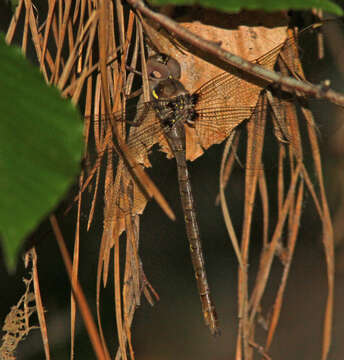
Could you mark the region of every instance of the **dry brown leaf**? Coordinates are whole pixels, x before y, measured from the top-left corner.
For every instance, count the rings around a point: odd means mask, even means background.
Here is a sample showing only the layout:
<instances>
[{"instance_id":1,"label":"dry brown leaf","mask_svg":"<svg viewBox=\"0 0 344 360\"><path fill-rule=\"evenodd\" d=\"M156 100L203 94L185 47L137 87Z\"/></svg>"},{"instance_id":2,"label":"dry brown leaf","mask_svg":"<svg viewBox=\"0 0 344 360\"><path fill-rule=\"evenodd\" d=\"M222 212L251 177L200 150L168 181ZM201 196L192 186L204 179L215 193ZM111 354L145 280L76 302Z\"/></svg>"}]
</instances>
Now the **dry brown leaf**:
<instances>
[{"instance_id":1,"label":"dry brown leaf","mask_svg":"<svg viewBox=\"0 0 344 360\"><path fill-rule=\"evenodd\" d=\"M180 25L212 42L221 43L221 47L248 60L253 61L264 55L285 41L287 36L286 29L286 17L281 13L264 15L260 14L259 21L265 26L257 25L257 13L248 14L244 13L235 17L206 11L201 16L198 12L194 20L188 18L189 22L183 22L186 16L180 19ZM221 106L254 106L257 102L260 91L266 84L246 76L241 71L231 68L206 54L200 52L196 49L179 48L171 43L169 47L162 45L168 55L174 57L181 65L181 81L189 92L193 93L208 81L221 74L226 70L233 75L232 88L222 99ZM207 140L198 139L194 129L186 126L187 146L187 159L193 160L202 155L204 150L216 143L222 142L230 131L229 129L221 136ZM278 51L273 57L266 58L259 63L269 69L273 69L278 55ZM166 152L168 158L173 157L164 138L158 140L162 151ZM231 126L232 129L249 116L243 114L241 118L237 117ZM160 34L160 43L166 44L166 38Z\"/></svg>"}]
</instances>

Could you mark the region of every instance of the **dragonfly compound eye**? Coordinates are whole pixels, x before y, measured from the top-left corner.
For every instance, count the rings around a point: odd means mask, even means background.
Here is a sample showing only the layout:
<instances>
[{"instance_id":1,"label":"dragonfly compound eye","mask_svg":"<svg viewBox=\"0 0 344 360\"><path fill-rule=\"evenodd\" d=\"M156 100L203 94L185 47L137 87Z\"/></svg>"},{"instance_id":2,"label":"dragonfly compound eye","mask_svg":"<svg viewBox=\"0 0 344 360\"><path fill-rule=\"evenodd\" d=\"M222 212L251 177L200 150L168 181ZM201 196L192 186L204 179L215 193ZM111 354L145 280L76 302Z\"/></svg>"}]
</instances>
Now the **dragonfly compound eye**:
<instances>
[{"instance_id":1,"label":"dragonfly compound eye","mask_svg":"<svg viewBox=\"0 0 344 360\"><path fill-rule=\"evenodd\" d=\"M166 65L169 73L170 78L172 78L178 80L180 79L181 75L181 69L180 65L178 61L171 57L169 57L169 59Z\"/></svg>"},{"instance_id":2,"label":"dragonfly compound eye","mask_svg":"<svg viewBox=\"0 0 344 360\"><path fill-rule=\"evenodd\" d=\"M172 79L166 79L168 80L159 81L157 85L153 88L152 94L155 99L161 99L174 98L181 95L186 95L187 93L186 89L184 87L179 81Z\"/></svg>"},{"instance_id":3,"label":"dragonfly compound eye","mask_svg":"<svg viewBox=\"0 0 344 360\"><path fill-rule=\"evenodd\" d=\"M159 82L152 92L154 97L157 99L164 99L173 97L177 95L177 87L174 81L173 81L169 79Z\"/></svg>"},{"instance_id":4,"label":"dragonfly compound eye","mask_svg":"<svg viewBox=\"0 0 344 360\"><path fill-rule=\"evenodd\" d=\"M160 80L169 79L176 79L176 80L180 79L181 73L181 68L179 62L170 56L162 53L158 53L150 57L147 62L147 67L148 73L151 78Z\"/></svg>"}]
</instances>

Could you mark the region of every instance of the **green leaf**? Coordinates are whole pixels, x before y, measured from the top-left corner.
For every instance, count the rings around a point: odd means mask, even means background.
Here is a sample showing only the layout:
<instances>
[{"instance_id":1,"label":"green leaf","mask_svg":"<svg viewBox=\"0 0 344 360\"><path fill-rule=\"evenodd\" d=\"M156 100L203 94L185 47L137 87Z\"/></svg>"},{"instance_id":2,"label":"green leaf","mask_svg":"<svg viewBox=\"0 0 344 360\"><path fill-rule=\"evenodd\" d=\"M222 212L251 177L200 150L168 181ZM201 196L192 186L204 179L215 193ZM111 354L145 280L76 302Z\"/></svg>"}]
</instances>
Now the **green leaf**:
<instances>
[{"instance_id":1,"label":"green leaf","mask_svg":"<svg viewBox=\"0 0 344 360\"><path fill-rule=\"evenodd\" d=\"M11 272L15 268L17 254L24 239L56 205L73 181L79 170L82 151L82 124L79 113L70 101L61 98L59 91L55 88L46 84L38 69L29 63L18 48L5 44L4 36L0 32L0 197L0 234L3 250L8 268Z\"/></svg>"},{"instance_id":2,"label":"green leaf","mask_svg":"<svg viewBox=\"0 0 344 360\"><path fill-rule=\"evenodd\" d=\"M249 10L257 10L274 11L294 9L295 10L304 10L314 8L321 9L335 14L339 16L343 15L343 11L340 6L329 0L150 0L153 5L160 5L160 6L169 4L180 5L198 5L209 8L213 8L218 10L230 12L238 12L244 9Z\"/></svg>"}]
</instances>

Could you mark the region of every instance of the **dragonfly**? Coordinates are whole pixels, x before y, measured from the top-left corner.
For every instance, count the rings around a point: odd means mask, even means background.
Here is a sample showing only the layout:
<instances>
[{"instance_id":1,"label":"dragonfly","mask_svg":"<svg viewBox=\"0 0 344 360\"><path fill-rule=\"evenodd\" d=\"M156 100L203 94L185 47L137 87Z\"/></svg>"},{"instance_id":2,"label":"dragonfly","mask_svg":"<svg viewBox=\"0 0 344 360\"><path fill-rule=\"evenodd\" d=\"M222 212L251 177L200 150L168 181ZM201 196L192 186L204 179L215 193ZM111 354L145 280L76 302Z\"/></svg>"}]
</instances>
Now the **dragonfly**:
<instances>
[{"instance_id":1,"label":"dragonfly","mask_svg":"<svg viewBox=\"0 0 344 360\"><path fill-rule=\"evenodd\" d=\"M201 303L204 320L213 335L220 334L215 306L211 296L205 268L205 263L190 178L187 166L186 145L186 132L187 128L194 129L200 145L205 149L215 143L219 143L228 137L235 128L253 115L266 110L268 105L264 104L264 109L256 105L258 97L262 92L261 84L246 86L245 80L226 72L219 75L207 82L194 92L190 94L179 80L180 74L180 68L175 59L163 54L159 54L148 60L147 65L150 81L151 102L140 102L133 107L129 106L122 111L112 114L111 120L114 124L125 123L130 125L130 131L127 140L127 146L132 155L141 161L150 153L154 145L159 143L161 147L170 150L170 156L176 159L180 196L183 210L187 236L189 243L191 258ZM293 37L255 61L264 67L276 62L277 56L283 51L285 62L289 51L297 45L297 38ZM95 123L109 124L109 120L105 115L92 118ZM252 105L235 105L244 98L251 98ZM286 101L294 101L294 97L290 96ZM280 106L279 111L283 111L283 106L276 105Z\"/></svg>"}]
</instances>

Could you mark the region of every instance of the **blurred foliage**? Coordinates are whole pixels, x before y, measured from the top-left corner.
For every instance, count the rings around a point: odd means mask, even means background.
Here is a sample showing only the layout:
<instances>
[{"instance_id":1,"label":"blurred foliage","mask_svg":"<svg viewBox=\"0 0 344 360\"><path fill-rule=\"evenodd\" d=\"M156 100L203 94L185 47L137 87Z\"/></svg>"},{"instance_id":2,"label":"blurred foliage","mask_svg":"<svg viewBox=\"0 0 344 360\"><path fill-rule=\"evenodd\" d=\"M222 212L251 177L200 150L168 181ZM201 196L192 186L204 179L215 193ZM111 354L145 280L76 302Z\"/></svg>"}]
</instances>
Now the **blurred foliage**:
<instances>
[{"instance_id":1,"label":"blurred foliage","mask_svg":"<svg viewBox=\"0 0 344 360\"><path fill-rule=\"evenodd\" d=\"M201 6L208 8L212 8L228 12L238 12L242 10L261 10L268 11L291 10L289 9L298 10L303 10L315 8L317 9L321 9L328 12L333 13L339 16L343 15L343 12L340 6L331 1L325 0L280 0L278 1L272 0L202 0L149 0L152 4L161 6L166 5L190 6L194 5Z\"/></svg>"},{"instance_id":2,"label":"blurred foliage","mask_svg":"<svg viewBox=\"0 0 344 360\"><path fill-rule=\"evenodd\" d=\"M82 124L77 109L68 101L61 98L61 94L56 88L47 85L38 69L25 59L19 48L7 45L3 35L0 39L0 106L1 110L0 133L0 170L1 174L0 191L1 195L0 218L0 230L5 258L9 270L14 270L16 263L16 257L24 238L32 232L46 214L53 209L71 184L78 172L82 151Z\"/></svg>"}]
</instances>

